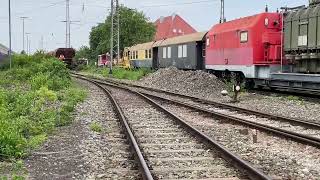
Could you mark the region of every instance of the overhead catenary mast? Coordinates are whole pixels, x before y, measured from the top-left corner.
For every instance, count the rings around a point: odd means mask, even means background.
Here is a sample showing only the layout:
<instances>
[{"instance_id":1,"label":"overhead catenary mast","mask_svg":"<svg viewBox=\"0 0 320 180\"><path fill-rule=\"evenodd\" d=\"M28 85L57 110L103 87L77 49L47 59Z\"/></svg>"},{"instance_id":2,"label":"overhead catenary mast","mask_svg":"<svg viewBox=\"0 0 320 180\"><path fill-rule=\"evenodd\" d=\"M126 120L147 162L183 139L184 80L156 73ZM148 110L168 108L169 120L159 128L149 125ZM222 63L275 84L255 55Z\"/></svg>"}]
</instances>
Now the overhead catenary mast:
<instances>
[{"instance_id":1,"label":"overhead catenary mast","mask_svg":"<svg viewBox=\"0 0 320 180\"><path fill-rule=\"evenodd\" d=\"M11 0L8 1L8 5L9 11L8 9L9 19L9 53L8 51L10 66L10 70L12 67L12 31L11 16Z\"/></svg>"},{"instance_id":2,"label":"overhead catenary mast","mask_svg":"<svg viewBox=\"0 0 320 180\"><path fill-rule=\"evenodd\" d=\"M70 0L66 0L66 21L65 19L66 25L66 48L70 48Z\"/></svg>"},{"instance_id":3,"label":"overhead catenary mast","mask_svg":"<svg viewBox=\"0 0 320 180\"><path fill-rule=\"evenodd\" d=\"M112 66L115 49L117 50L117 63L118 63L120 56L120 18L119 5L119 1L117 0L111 0L111 27L110 32L111 30L110 46L110 69L109 73L112 74Z\"/></svg>"},{"instance_id":4,"label":"overhead catenary mast","mask_svg":"<svg viewBox=\"0 0 320 180\"><path fill-rule=\"evenodd\" d=\"M220 23L222 23L226 22L225 13L225 11L224 0L221 0L221 4L220 17Z\"/></svg>"},{"instance_id":5,"label":"overhead catenary mast","mask_svg":"<svg viewBox=\"0 0 320 180\"><path fill-rule=\"evenodd\" d=\"M23 25L23 50L25 53L25 19L29 18L27 17L19 17L22 19Z\"/></svg>"}]
</instances>

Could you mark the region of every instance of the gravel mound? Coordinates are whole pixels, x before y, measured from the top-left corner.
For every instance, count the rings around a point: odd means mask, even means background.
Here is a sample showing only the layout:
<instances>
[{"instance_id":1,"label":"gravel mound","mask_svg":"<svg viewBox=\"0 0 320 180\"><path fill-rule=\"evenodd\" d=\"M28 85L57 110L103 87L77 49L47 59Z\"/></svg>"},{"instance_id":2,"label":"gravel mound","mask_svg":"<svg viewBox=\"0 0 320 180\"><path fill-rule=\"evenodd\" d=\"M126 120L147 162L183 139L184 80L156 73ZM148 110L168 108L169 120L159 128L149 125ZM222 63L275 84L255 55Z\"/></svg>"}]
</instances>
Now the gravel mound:
<instances>
[{"instance_id":1,"label":"gravel mound","mask_svg":"<svg viewBox=\"0 0 320 180\"><path fill-rule=\"evenodd\" d=\"M181 93L210 98L216 99L217 98L222 98L221 91L226 89L226 85L214 75L206 73L202 71L185 71L179 70L174 67L169 67L171 68L161 69L154 73L148 75L140 80L139 84L143 86L147 86L149 87L156 88L168 91Z\"/></svg>"}]
</instances>

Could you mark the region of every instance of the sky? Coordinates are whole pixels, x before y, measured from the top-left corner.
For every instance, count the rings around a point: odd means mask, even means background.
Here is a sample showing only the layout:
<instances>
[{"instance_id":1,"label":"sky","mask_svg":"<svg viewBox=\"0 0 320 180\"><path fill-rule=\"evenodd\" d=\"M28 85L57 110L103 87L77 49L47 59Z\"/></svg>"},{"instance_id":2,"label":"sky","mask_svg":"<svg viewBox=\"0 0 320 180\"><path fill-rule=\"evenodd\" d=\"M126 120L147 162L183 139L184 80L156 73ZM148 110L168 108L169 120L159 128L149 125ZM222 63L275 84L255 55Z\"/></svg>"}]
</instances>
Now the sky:
<instances>
[{"instance_id":1,"label":"sky","mask_svg":"<svg viewBox=\"0 0 320 180\"><path fill-rule=\"evenodd\" d=\"M23 48L23 40L22 21L20 17L25 16L29 18L25 20L25 32L29 34L31 41L31 53L42 48L48 51L51 51L57 48L65 46L65 23L61 22L65 20L65 0L11 0L12 14L12 47L14 52L20 52ZM198 31L206 31L219 21L220 13L220 0L126 0L119 0L120 3L128 7L137 9L139 11L143 11L150 21L154 21L161 16L169 16L175 13L182 17ZM89 44L89 35L91 28L101 22L103 22L110 10L110 0L70 0L70 11L71 21L77 21L71 24L71 46L77 49L82 46ZM225 0L225 17L229 20L256 14L264 11L266 5L268 5L270 11L276 11L278 8L286 6L291 7L308 4L308 0ZM9 46L8 25L8 0L1 0L0 7L0 43Z\"/></svg>"}]
</instances>

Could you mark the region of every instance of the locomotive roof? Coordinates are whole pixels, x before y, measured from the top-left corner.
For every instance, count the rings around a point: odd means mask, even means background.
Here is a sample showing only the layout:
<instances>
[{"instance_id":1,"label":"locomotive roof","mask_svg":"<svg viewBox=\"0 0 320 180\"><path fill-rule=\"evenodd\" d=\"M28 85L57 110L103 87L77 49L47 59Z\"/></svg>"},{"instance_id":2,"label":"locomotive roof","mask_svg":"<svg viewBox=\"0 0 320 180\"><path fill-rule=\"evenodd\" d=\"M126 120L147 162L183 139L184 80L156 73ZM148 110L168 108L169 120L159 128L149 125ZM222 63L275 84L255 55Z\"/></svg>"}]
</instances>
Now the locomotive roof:
<instances>
[{"instance_id":1,"label":"locomotive roof","mask_svg":"<svg viewBox=\"0 0 320 180\"><path fill-rule=\"evenodd\" d=\"M169 45L179 44L191 42L202 41L207 32L197 32L199 33L194 33L182 36L178 36L176 37L170 38L163 40L163 42L154 47L168 46Z\"/></svg>"},{"instance_id":2,"label":"locomotive roof","mask_svg":"<svg viewBox=\"0 0 320 180\"><path fill-rule=\"evenodd\" d=\"M260 22L261 18L263 18L267 16L270 16L279 15L279 13L262 13L251 16L249 16L233 20L221 24L217 24L212 27L208 34L208 35L212 35L216 33L220 33L224 32L240 30L245 29L247 29L254 26L259 22Z\"/></svg>"}]
</instances>

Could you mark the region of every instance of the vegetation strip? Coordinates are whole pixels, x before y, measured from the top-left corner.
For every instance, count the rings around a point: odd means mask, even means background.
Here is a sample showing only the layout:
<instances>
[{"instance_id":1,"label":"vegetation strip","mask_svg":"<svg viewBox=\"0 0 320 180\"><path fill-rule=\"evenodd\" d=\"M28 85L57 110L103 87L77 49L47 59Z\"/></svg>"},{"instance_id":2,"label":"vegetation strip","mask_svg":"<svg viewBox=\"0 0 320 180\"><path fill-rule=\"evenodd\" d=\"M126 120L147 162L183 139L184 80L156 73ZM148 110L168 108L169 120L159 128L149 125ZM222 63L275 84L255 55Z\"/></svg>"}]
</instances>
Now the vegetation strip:
<instances>
[{"instance_id":1,"label":"vegetation strip","mask_svg":"<svg viewBox=\"0 0 320 180\"><path fill-rule=\"evenodd\" d=\"M84 99L86 95L85 91L81 90L77 85L72 83L71 77L69 71L62 62L56 60L56 59L41 53L38 53L32 56L22 55L13 55L13 63L12 70L5 64L1 66L2 70L0 73L2 77L0 81L0 160L11 162L25 157L32 152L33 149L38 147L46 140L48 135L54 131L56 127L67 125L72 122L72 114L76 104ZM12 172L6 171L10 168L5 168L3 172L0 166L0 173L10 177Z\"/></svg>"},{"instance_id":2,"label":"vegetation strip","mask_svg":"<svg viewBox=\"0 0 320 180\"><path fill-rule=\"evenodd\" d=\"M99 84L101 84L118 88L126 90L138 95L149 102L155 107L159 109L165 113L169 115L180 124L181 124L186 128L197 135L200 138L205 142L208 143L215 148L220 150L218 151L222 152L222 154L224 158L228 159L228 161L234 162L236 167L245 171L246 175L247 173L251 179L262 179L267 180L273 179L254 167L249 163L241 159L241 158L234 154L212 139L183 120L173 113L163 107L162 106L146 96L138 92L125 87L113 84L104 83L93 80L91 80Z\"/></svg>"}]
</instances>

